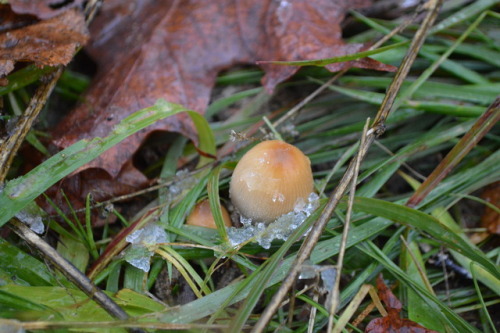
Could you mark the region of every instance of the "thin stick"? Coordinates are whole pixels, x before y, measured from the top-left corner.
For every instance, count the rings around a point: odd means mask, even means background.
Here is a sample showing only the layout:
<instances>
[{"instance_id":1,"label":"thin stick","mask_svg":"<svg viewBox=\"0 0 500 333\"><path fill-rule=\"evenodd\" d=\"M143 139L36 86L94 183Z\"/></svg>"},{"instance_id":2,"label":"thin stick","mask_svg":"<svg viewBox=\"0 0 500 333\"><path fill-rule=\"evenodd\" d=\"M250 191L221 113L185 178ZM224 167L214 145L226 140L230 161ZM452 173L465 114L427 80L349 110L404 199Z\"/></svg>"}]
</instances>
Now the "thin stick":
<instances>
[{"instance_id":1,"label":"thin stick","mask_svg":"<svg viewBox=\"0 0 500 333\"><path fill-rule=\"evenodd\" d=\"M56 71L45 75L42 79L42 84L37 88L35 93L31 99L27 108L15 126L15 132L6 140L0 145L0 184L4 182L13 160L20 146L21 145L43 107L48 97L51 93L63 71L63 67L61 65Z\"/></svg>"},{"instance_id":2,"label":"thin stick","mask_svg":"<svg viewBox=\"0 0 500 333\"><path fill-rule=\"evenodd\" d=\"M400 89L404 79L407 75L412 64L423 42L425 36L437 16L442 0L431 0L428 14L417 32L415 37L394 79L371 127L368 131L366 136L364 145L360 146L358 154L351 162L349 166L336 189L332 194L320 217L316 222L308 236L304 241L295 259L287 276L283 281L279 289L275 294L257 322L252 331L254 333L263 332L284 298L293 284L300 271L302 265L309 256L320 237L326 225L345 192L354 174L354 170L358 159L362 161L368 150L376 138L384 133L385 129L385 121L390 113L396 96Z\"/></svg>"},{"instance_id":3,"label":"thin stick","mask_svg":"<svg viewBox=\"0 0 500 333\"><path fill-rule=\"evenodd\" d=\"M332 332L334 321L333 323L335 313L339 304L340 296L340 279L342 271L344 258L346 247L352 212L352 208L353 204L360 164L361 161L358 157L354 166L354 173L352 177L345 222L340 246L338 260L336 267L337 271L334 287L331 294L329 305L329 319L327 332ZM364 143L370 119L368 118L363 131L360 145L364 147Z\"/></svg>"},{"instance_id":4,"label":"thin stick","mask_svg":"<svg viewBox=\"0 0 500 333\"><path fill-rule=\"evenodd\" d=\"M124 320L130 317L110 298L97 287L81 272L63 257L53 248L37 235L23 223L15 218L11 220L9 227L15 232L25 241L31 246L37 249L41 255L53 264L58 270L87 295L94 300L106 310L111 315L116 318Z\"/></svg>"},{"instance_id":5,"label":"thin stick","mask_svg":"<svg viewBox=\"0 0 500 333\"><path fill-rule=\"evenodd\" d=\"M419 51L425 39L427 33L433 24L439 12L441 6L442 0L428 0L430 1L426 4L429 11L422 24L417 31L403 60L399 69L394 78L390 88L401 86L418 54ZM374 124L385 125L385 122L391 111L397 95L399 93L399 89L389 89L383 100L381 108L377 114L376 118L374 120Z\"/></svg>"}]
</instances>

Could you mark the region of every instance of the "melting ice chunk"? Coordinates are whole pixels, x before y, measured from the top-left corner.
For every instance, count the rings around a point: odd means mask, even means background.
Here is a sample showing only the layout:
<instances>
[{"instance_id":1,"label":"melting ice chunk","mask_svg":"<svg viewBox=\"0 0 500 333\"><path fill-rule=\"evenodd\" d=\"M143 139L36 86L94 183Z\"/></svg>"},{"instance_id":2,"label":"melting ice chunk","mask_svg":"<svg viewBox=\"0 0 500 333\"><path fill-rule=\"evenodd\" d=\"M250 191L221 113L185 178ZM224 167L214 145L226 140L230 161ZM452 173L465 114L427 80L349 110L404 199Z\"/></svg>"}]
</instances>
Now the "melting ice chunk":
<instances>
[{"instance_id":1,"label":"melting ice chunk","mask_svg":"<svg viewBox=\"0 0 500 333\"><path fill-rule=\"evenodd\" d=\"M29 226L32 231L38 234L42 234L44 231L44 226L43 221L41 215L42 214L37 211L41 209L37 205L33 206L29 205L24 209L19 212L15 215L20 221Z\"/></svg>"},{"instance_id":2,"label":"melting ice chunk","mask_svg":"<svg viewBox=\"0 0 500 333\"><path fill-rule=\"evenodd\" d=\"M273 222L269 223L267 226L263 223L256 221L255 223L250 219L241 217L240 221L244 227L238 228L231 227L227 228L228 237L232 246L236 246L252 239L264 248L269 249L273 240L277 239L286 240L314 211L319 205L319 197L316 193L311 193L308 198L307 202L302 199L297 200L293 211L283 215Z\"/></svg>"},{"instance_id":3,"label":"melting ice chunk","mask_svg":"<svg viewBox=\"0 0 500 333\"><path fill-rule=\"evenodd\" d=\"M323 266L325 268L321 270L321 278L323 282L323 291L326 292L331 292L333 289L337 273L337 269L335 267L331 266L327 267Z\"/></svg>"},{"instance_id":4,"label":"melting ice chunk","mask_svg":"<svg viewBox=\"0 0 500 333\"><path fill-rule=\"evenodd\" d=\"M167 235L164 229L156 224L150 224L145 227L134 232L126 237L126 241L132 244L125 252L125 260L134 266L146 272L148 272L150 268L150 259L154 253L149 249L158 244L167 242Z\"/></svg>"}]
</instances>

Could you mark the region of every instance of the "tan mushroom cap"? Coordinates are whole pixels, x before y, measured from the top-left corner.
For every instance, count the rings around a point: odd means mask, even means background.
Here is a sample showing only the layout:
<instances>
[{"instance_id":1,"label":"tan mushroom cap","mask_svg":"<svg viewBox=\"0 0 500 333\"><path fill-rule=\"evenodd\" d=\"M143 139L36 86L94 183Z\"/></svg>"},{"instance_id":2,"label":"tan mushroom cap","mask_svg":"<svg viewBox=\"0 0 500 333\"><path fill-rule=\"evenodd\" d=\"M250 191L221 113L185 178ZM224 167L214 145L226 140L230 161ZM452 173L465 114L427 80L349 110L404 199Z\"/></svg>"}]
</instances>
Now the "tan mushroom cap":
<instances>
[{"instance_id":1,"label":"tan mushroom cap","mask_svg":"<svg viewBox=\"0 0 500 333\"><path fill-rule=\"evenodd\" d=\"M186 224L190 225L199 226L216 229L217 228L215 222L210 206L209 201L205 199L196 204L193 210L186 220ZM228 212L224 206L221 206L222 216L225 225L228 227L232 226L231 219Z\"/></svg>"},{"instance_id":2,"label":"tan mushroom cap","mask_svg":"<svg viewBox=\"0 0 500 333\"><path fill-rule=\"evenodd\" d=\"M244 155L235 168L230 185L230 196L233 204L244 217L261 222L270 222L293 210L296 203L301 198L306 202L309 195L313 190L313 177L309 158L293 145L277 140L272 140L259 143Z\"/></svg>"}]
</instances>

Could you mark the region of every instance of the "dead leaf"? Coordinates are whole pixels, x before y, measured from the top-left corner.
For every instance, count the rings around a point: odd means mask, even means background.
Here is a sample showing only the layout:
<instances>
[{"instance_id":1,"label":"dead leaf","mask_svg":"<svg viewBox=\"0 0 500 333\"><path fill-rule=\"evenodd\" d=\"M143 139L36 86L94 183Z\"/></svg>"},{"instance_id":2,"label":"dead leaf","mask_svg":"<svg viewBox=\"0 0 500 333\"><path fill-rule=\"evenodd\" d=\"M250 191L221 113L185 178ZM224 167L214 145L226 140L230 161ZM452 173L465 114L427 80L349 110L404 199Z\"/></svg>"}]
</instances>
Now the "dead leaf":
<instances>
[{"instance_id":1,"label":"dead leaf","mask_svg":"<svg viewBox=\"0 0 500 333\"><path fill-rule=\"evenodd\" d=\"M340 24L347 9L369 5L372 0L360 0L353 2L346 0L329 0L311 1L307 0L285 1L222 0L205 2L197 1L165 1L141 0L132 2L117 0L105 1L102 11L95 20L91 28L93 39L88 51L98 63L99 71L85 97L85 102L68 115L53 132L55 138L53 143L60 148L65 148L81 139L106 136L116 124L132 112L151 105L159 98L183 105L190 109L203 113L207 107L217 74L222 70L237 64L253 64L258 60L305 60L343 55L361 50L366 46L358 44L346 44L342 41ZM115 182L129 186L144 186L148 181L129 161L147 136L154 131L171 131L180 133L196 142L197 136L190 121L184 114L163 120L125 140L78 171L88 170L83 178L88 179L97 176L92 170L104 170ZM264 65L266 73L263 83L269 91L295 73L299 68L273 65ZM360 60L330 65L328 69L335 71L353 66L381 70L393 70L392 66L385 65L370 59ZM121 194L111 187L106 189L108 197ZM73 177L71 187L77 188L83 179ZM86 193L81 192L82 199Z\"/></svg>"},{"instance_id":2,"label":"dead leaf","mask_svg":"<svg viewBox=\"0 0 500 333\"><path fill-rule=\"evenodd\" d=\"M48 19L56 16L69 9L77 7L81 7L85 0L74 0L70 1L60 0L9 0L9 3L13 11L19 14L25 14L34 15L41 19Z\"/></svg>"},{"instance_id":3,"label":"dead leaf","mask_svg":"<svg viewBox=\"0 0 500 333\"><path fill-rule=\"evenodd\" d=\"M481 218L481 223L482 227L487 228L490 233L500 234L500 215L494 210L486 205L485 211ZM493 205L500 209L500 182L497 182L490 185L485 189L481 195L482 198Z\"/></svg>"},{"instance_id":4,"label":"dead leaf","mask_svg":"<svg viewBox=\"0 0 500 333\"><path fill-rule=\"evenodd\" d=\"M379 298L382 300L385 305L387 311L387 315L383 317L374 319L369 323L364 332L373 333L437 333L436 331L430 330L408 319L404 319L399 316L402 308L402 304L387 286L384 281L382 275L379 275L377 279L377 286Z\"/></svg>"},{"instance_id":5,"label":"dead leaf","mask_svg":"<svg viewBox=\"0 0 500 333\"><path fill-rule=\"evenodd\" d=\"M8 17L8 26L12 28L2 29L0 36L0 76L4 76L13 70L16 62L31 62L38 66L48 66L67 65L72 58L77 47L86 43L88 38L88 34L83 15L79 12L75 10L69 10L58 16L44 21L35 22L26 26L28 21L27 16L23 15L19 16L13 16L8 6L1 6L2 16Z\"/></svg>"}]
</instances>

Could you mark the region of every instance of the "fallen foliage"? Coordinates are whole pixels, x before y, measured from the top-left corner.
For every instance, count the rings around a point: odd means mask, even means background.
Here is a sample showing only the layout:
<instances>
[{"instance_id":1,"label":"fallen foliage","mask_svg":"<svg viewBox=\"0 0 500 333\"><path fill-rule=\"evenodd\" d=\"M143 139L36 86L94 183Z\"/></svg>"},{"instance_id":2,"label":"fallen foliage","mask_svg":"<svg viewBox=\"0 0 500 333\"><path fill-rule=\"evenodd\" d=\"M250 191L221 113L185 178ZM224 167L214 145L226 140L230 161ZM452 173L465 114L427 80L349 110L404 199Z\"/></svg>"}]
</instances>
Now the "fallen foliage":
<instances>
[{"instance_id":1,"label":"fallen foliage","mask_svg":"<svg viewBox=\"0 0 500 333\"><path fill-rule=\"evenodd\" d=\"M103 137L109 133L117 123L134 111L152 105L159 98L183 105L202 114L206 109L215 80L219 72L237 64L254 64L258 60L307 60L345 55L367 49L367 44L347 44L342 40L340 24L347 10L368 5L372 2L367 0L353 2L342 0L334 1L251 1L219 0L201 4L196 1L182 1L166 2L142 0L131 3L123 1L107 1L91 28L93 39L87 50L99 65L99 71L81 105L74 110L53 130L54 144L60 148L65 148L83 138ZM89 190L97 186L96 199L118 195L150 183L147 178L133 166L131 159L146 137L155 131L177 132L196 142L197 136L189 119L184 114L161 121L128 138L79 170L80 174L66 181L66 191L74 191L71 196L83 198ZM266 72L262 82L270 93L278 83L290 78L300 67L270 65L261 65ZM368 58L325 66L332 72L351 67L390 70L394 68Z\"/></svg>"},{"instance_id":2,"label":"fallen foliage","mask_svg":"<svg viewBox=\"0 0 500 333\"><path fill-rule=\"evenodd\" d=\"M383 317L374 319L367 325L365 332L370 333L426 333L437 333L436 331L430 330L408 319L401 318L400 313L402 309L402 305L398 298L397 298L387 286L384 281L382 275L379 275L377 279L377 288L379 297L383 302L387 311L387 315Z\"/></svg>"}]
</instances>

